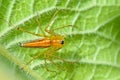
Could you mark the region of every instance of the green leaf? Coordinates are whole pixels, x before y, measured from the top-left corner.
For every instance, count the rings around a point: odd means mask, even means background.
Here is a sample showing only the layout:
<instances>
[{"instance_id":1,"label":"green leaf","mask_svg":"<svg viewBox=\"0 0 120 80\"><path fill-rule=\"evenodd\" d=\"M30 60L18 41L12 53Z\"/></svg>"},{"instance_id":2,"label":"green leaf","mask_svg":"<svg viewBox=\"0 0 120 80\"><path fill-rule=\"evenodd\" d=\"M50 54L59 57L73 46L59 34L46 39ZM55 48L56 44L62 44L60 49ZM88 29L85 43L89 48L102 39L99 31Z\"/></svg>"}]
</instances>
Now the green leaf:
<instances>
[{"instance_id":1,"label":"green leaf","mask_svg":"<svg viewBox=\"0 0 120 80\"><path fill-rule=\"evenodd\" d=\"M120 17L120 0L0 0L0 79L3 80L78 80L76 79L83 80L119 80L120 78L119 73L120 75ZM59 57L65 60L67 60L74 63L66 62L53 58L54 63L48 61L47 67L45 65L44 60L44 51L47 49L35 48L30 48L20 47L19 42L23 43L21 42L38 39L42 37L35 36L18 30L15 28L19 27L31 32L36 33L42 34L38 27L39 23L43 31L50 21L51 21L49 29L53 29L68 25L73 25L73 27L63 28L55 31L56 34L65 35L65 44L62 49L55 52L54 55ZM25 68L21 69L25 63L29 62L35 54L43 54L40 58L36 59L30 64L25 66ZM59 10L58 14L51 20L51 18L57 10ZM56 73L52 72L46 70L46 67L51 70L56 71ZM39 22L36 21L38 18ZM50 53L48 49L49 54ZM65 70L62 69L65 68Z\"/></svg>"}]
</instances>

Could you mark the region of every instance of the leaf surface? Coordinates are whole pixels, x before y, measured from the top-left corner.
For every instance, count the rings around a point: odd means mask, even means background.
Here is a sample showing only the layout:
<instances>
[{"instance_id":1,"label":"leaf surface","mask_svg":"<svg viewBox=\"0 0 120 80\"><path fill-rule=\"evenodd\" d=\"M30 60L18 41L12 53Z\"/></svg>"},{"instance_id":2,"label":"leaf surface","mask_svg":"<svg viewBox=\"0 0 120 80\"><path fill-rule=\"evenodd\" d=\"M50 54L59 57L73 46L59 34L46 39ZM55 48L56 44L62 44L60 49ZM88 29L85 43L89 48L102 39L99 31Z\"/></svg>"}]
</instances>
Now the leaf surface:
<instances>
[{"instance_id":1,"label":"leaf surface","mask_svg":"<svg viewBox=\"0 0 120 80\"><path fill-rule=\"evenodd\" d=\"M0 75L1 73L0 79L13 80L78 80L76 79L83 80L119 80L120 78L119 74L120 74L120 0L21 0L0 0L0 55L0 65L2 65L0 68ZM68 60L74 63L65 63L67 62L60 63L60 61L53 57L53 60L57 66L50 62L48 62L48 68L57 72L57 75L53 72L46 71L43 55L39 58L35 60L30 64L26 66L23 70L21 69L24 64L31 60L34 55L39 54L44 54L45 49L27 48L20 47L18 44L21 42L38 39L42 37L35 36L18 30L15 28L19 27L31 32L38 34L42 34L38 26L40 26L43 31L50 21L51 21L50 26L51 30L56 28L68 25L73 25L73 27L63 28L64 29L55 30L55 33L66 36L65 40L65 44L62 49L54 53L55 56L58 56L65 60ZM52 17L57 10L60 10L56 16L51 20ZM67 68L65 71L60 68ZM9 78L4 76L12 76ZM38 20L39 22L35 21Z\"/></svg>"}]
</instances>

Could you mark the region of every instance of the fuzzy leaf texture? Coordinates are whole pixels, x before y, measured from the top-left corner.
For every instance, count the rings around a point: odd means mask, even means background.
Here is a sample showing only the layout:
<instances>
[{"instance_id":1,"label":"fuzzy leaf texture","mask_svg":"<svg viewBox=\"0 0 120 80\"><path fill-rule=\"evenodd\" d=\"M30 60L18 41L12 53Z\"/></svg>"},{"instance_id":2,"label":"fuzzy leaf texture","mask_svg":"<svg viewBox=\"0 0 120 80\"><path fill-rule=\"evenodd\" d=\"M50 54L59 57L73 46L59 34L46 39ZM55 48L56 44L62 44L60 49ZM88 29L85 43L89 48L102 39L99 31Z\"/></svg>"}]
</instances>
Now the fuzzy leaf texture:
<instances>
[{"instance_id":1,"label":"fuzzy leaf texture","mask_svg":"<svg viewBox=\"0 0 120 80\"><path fill-rule=\"evenodd\" d=\"M120 80L120 0L0 0L0 80ZM47 68L56 71L56 73L52 72L46 71L46 67L44 61L44 51L47 49L35 48L25 48L19 46L19 42L23 43L22 42L36 39L40 39L41 37L36 36L17 30L17 26L31 32L36 33L42 34L38 26L40 26L43 31L50 21L51 21L49 29L53 29L64 26L69 25L73 25L72 27L68 27L55 30L55 33L66 36L65 39L65 45L59 50L52 54L66 60L74 63L63 62L60 60L55 58L51 58L54 63L47 61ZM34 60L28 65L26 65L24 69L21 69L23 65L32 59L35 54L43 54L39 58ZM59 10L58 14L51 20L52 15L58 10ZM65 67L65 70L61 69ZM50 54L49 50L48 51Z\"/></svg>"}]
</instances>

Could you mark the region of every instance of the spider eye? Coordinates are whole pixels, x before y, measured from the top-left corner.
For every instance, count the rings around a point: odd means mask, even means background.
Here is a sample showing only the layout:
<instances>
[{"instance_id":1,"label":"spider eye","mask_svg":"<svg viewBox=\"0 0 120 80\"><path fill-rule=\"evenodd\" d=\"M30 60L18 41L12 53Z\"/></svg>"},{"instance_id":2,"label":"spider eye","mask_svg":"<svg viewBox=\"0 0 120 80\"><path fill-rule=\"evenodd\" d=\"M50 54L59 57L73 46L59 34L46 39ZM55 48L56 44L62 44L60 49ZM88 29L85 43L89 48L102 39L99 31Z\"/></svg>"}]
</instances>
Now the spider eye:
<instances>
[{"instance_id":1,"label":"spider eye","mask_svg":"<svg viewBox=\"0 0 120 80\"><path fill-rule=\"evenodd\" d=\"M64 40L61 40L61 44L64 44Z\"/></svg>"}]
</instances>

